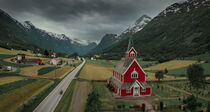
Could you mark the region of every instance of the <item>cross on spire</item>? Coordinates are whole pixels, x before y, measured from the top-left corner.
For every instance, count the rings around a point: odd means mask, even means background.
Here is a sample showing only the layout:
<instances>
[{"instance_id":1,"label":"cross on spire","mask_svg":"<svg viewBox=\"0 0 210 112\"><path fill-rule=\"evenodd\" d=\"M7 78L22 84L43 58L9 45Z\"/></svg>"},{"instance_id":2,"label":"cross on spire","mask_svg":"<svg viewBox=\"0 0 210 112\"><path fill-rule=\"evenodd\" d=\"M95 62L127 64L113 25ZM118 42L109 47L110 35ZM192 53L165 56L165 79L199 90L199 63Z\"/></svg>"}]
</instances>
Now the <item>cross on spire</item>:
<instances>
[{"instance_id":1,"label":"cross on spire","mask_svg":"<svg viewBox=\"0 0 210 112\"><path fill-rule=\"evenodd\" d=\"M129 41L127 51L129 51L133 45L133 41L131 36L129 39Z\"/></svg>"}]
</instances>

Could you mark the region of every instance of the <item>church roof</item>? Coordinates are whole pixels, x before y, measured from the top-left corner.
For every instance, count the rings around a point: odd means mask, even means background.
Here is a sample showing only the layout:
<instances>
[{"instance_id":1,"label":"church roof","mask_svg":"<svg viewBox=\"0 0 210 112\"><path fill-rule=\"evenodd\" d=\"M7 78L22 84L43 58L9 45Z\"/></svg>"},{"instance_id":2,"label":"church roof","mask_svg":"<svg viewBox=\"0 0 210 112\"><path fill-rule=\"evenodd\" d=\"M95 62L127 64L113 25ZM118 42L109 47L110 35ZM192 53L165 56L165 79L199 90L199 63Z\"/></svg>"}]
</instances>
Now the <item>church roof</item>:
<instances>
[{"instance_id":1,"label":"church roof","mask_svg":"<svg viewBox=\"0 0 210 112\"><path fill-rule=\"evenodd\" d=\"M124 89L131 89L135 82L140 83L138 84L144 88L148 88L150 86L146 84L148 83L144 82L139 82L136 80L135 80L131 82L122 82L119 80L113 77L112 76L109 80L109 81L115 83L113 84L117 86L117 88Z\"/></svg>"},{"instance_id":2,"label":"church roof","mask_svg":"<svg viewBox=\"0 0 210 112\"><path fill-rule=\"evenodd\" d=\"M135 58L122 58L119 63L115 66L114 71L122 75L127 69L131 63L132 63Z\"/></svg>"}]
</instances>

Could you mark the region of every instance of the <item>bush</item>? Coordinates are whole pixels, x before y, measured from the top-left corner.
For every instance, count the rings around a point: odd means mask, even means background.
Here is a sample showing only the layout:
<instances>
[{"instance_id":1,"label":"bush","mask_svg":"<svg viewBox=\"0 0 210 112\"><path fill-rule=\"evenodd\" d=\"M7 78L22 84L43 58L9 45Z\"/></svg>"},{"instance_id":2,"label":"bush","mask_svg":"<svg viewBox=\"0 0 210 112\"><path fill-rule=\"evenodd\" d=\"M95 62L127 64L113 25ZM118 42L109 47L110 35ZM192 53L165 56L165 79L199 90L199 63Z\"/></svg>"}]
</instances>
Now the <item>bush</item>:
<instances>
[{"instance_id":1,"label":"bush","mask_svg":"<svg viewBox=\"0 0 210 112\"><path fill-rule=\"evenodd\" d=\"M210 112L210 102L208 102L207 111L205 112Z\"/></svg>"},{"instance_id":2,"label":"bush","mask_svg":"<svg viewBox=\"0 0 210 112\"><path fill-rule=\"evenodd\" d=\"M85 112L100 112L101 106L101 101L99 99L99 94L94 90L93 92L88 95L87 104L86 105Z\"/></svg>"},{"instance_id":3,"label":"bush","mask_svg":"<svg viewBox=\"0 0 210 112\"><path fill-rule=\"evenodd\" d=\"M160 110L163 110L163 102L160 102Z\"/></svg>"}]
</instances>

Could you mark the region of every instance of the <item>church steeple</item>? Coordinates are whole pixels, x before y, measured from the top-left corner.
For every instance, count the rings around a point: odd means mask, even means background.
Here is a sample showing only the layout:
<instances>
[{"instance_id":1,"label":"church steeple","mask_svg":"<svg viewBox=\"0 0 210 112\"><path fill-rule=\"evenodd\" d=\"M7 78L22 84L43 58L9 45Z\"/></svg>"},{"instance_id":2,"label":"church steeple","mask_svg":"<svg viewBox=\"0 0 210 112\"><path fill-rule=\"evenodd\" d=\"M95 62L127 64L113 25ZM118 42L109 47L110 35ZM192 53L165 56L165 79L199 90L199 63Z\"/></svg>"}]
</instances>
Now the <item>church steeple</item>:
<instances>
[{"instance_id":1,"label":"church steeple","mask_svg":"<svg viewBox=\"0 0 210 112\"><path fill-rule=\"evenodd\" d=\"M132 36L131 38L130 36L127 50L125 54L126 59L127 58L136 58L137 57L137 53L133 46Z\"/></svg>"},{"instance_id":2,"label":"church steeple","mask_svg":"<svg viewBox=\"0 0 210 112\"><path fill-rule=\"evenodd\" d=\"M129 52L129 51L133 46L133 41L131 36L129 39L128 48L127 46L127 51L125 52Z\"/></svg>"}]
</instances>

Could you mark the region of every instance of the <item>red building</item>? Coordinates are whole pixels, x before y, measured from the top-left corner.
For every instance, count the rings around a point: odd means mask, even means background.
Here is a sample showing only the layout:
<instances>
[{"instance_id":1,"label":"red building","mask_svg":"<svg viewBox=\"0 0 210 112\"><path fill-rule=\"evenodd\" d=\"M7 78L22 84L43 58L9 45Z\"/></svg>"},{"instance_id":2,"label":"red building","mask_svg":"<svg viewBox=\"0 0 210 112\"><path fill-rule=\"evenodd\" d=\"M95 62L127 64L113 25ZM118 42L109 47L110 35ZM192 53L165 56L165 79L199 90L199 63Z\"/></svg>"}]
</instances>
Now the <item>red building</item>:
<instances>
[{"instance_id":1,"label":"red building","mask_svg":"<svg viewBox=\"0 0 210 112\"><path fill-rule=\"evenodd\" d=\"M137 61L137 53L136 51L132 46L129 51L126 52L125 58L122 58L121 60L114 69L113 71L113 75L112 77L108 79L108 83L111 84L114 89L114 92L118 94L120 96L147 96L151 95L151 88L146 82L146 74Z\"/></svg>"}]
</instances>

